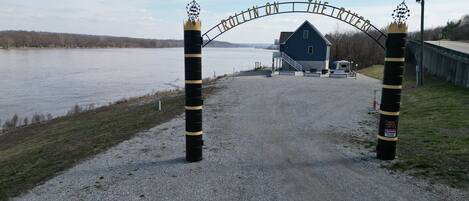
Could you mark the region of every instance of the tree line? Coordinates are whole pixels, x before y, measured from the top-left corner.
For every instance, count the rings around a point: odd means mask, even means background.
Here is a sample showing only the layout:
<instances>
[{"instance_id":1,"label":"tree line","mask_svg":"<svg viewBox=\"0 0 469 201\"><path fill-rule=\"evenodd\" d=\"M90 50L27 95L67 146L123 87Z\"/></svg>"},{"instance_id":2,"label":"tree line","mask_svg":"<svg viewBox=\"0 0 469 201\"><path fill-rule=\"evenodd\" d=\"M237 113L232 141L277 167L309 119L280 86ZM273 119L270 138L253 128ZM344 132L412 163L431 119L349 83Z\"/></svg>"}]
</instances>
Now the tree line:
<instances>
[{"instance_id":1,"label":"tree line","mask_svg":"<svg viewBox=\"0 0 469 201\"><path fill-rule=\"evenodd\" d=\"M32 48L138 48L136 47L145 48L156 48L179 47L183 46L183 41L177 40L166 40L144 39L131 38L127 37L121 37L101 36L78 34L56 33L45 32L25 31L0 31L0 46L5 49L12 48L23 48L27 47Z\"/></svg>"},{"instance_id":2,"label":"tree line","mask_svg":"<svg viewBox=\"0 0 469 201\"><path fill-rule=\"evenodd\" d=\"M384 63L384 52L381 46L378 45L375 41L365 34L361 32L355 31L342 32L336 31L336 32L328 34L325 37L332 43L330 53L331 57L331 61L335 61L342 60L352 61L357 64L359 69L368 67L372 65Z\"/></svg>"},{"instance_id":3,"label":"tree line","mask_svg":"<svg viewBox=\"0 0 469 201\"><path fill-rule=\"evenodd\" d=\"M425 30L424 35L424 40L440 40L463 41L469 41L469 15L466 15L461 18L462 19L450 21L444 26L440 26L435 28ZM408 35L412 39L420 40L420 32L413 32Z\"/></svg>"},{"instance_id":4,"label":"tree line","mask_svg":"<svg viewBox=\"0 0 469 201\"><path fill-rule=\"evenodd\" d=\"M59 33L27 31L26 31L0 31L0 48L6 49L15 48L159 48L184 47L184 40L169 40L147 39L124 37L103 36L79 34ZM217 41L213 41L210 45L210 47L234 47L237 45L229 43Z\"/></svg>"}]
</instances>

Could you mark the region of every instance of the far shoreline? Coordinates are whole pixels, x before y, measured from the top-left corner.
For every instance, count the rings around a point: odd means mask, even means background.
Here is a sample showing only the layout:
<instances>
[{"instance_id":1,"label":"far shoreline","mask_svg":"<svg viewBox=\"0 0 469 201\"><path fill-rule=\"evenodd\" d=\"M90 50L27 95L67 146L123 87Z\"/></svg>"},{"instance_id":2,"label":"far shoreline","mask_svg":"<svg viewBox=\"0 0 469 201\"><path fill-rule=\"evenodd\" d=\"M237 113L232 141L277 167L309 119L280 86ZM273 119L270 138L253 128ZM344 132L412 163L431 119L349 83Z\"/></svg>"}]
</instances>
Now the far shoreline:
<instances>
[{"instance_id":1,"label":"far shoreline","mask_svg":"<svg viewBox=\"0 0 469 201\"><path fill-rule=\"evenodd\" d=\"M81 47L68 48L64 47L43 47L45 48L37 47L24 47L4 48L0 48L0 50L6 50L4 51L13 50L72 50L79 49L77 50L96 49L172 49L185 48L182 46L180 47L88 47L83 48ZM239 49L243 48L254 49L261 49L272 50L270 49L265 48L247 47L212 47L209 46L204 48L217 48L222 49L226 48L227 49L232 48Z\"/></svg>"}]
</instances>

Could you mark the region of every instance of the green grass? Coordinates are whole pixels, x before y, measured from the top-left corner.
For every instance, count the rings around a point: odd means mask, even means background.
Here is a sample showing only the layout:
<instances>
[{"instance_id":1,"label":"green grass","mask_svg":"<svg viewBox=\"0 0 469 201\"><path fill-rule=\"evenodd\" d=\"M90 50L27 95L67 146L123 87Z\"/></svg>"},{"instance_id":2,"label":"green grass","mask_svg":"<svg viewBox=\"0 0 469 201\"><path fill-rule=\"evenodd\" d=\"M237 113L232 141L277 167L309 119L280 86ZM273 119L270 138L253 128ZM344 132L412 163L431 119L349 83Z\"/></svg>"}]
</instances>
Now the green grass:
<instances>
[{"instance_id":1,"label":"green grass","mask_svg":"<svg viewBox=\"0 0 469 201\"><path fill-rule=\"evenodd\" d=\"M165 122L184 112L184 99L183 92L165 94L162 98L151 96L138 98L85 112L68 117L59 118L43 124L38 124L15 130L0 136L0 200L5 200L28 190L52 177L57 173L72 167L79 162L90 157L134 136L138 132L146 130ZM162 99L163 110L159 112L156 108L157 99ZM205 94L213 91L213 87L204 90Z\"/></svg>"},{"instance_id":2,"label":"green grass","mask_svg":"<svg viewBox=\"0 0 469 201\"><path fill-rule=\"evenodd\" d=\"M375 65L373 66L359 70L358 69L358 73L371 77L377 79L381 80L383 79L384 67L383 65Z\"/></svg>"},{"instance_id":3,"label":"green grass","mask_svg":"<svg viewBox=\"0 0 469 201\"><path fill-rule=\"evenodd\" d=\"M426 76L425 85L420 88L415 88L413 79L407 76L404 87L401 111L400 128L400 141L398 144L398 152L399 160L390 168L406 171L413 175L429 179L431 181L447 184L453 187L469 190L469 89L456 86L430 76ZM378 70L375 69L368 72L375 72Z\"/></svg>"}]
</instances>

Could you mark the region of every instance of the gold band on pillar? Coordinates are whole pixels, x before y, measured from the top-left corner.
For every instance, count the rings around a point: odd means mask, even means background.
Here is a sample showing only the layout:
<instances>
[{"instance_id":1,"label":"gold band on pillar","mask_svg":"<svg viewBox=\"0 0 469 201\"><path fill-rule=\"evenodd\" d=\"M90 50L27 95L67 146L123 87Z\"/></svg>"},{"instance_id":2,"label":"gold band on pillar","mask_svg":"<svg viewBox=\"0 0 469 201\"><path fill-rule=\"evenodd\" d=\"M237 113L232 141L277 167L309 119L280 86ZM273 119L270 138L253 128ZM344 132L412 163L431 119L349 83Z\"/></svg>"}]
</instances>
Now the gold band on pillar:
<instances>
[{"instance_id":1,"label":"gold band on pillar","mask_svg":"<svg viewBox=\"0 0 469 201\"><path fill-rule=\"evenodd\" d=\"M185 109L188 110L202 110L203 108L203 106L185 106Z\"/></svg>"},{"instance_id":2,"label":"gold band on pillar","mask_svg":"<svg viewBox=\"0 0 469 201\"><path fill-rule=\"evenodd\" d=\"M396 142L400 140L397 138L389 138L378 135L377 134L378 139L385 141L394 142Z\"/></svg>"},{"instance_id":3,"label":"gold band on pillar","mask_svg":"<svg viewBox=\"0 0 469 201\"><path fill-rule=\"evenodd\" d=\"M383 88L386 89L403 89L403 86L401 85L383 85Z\"/></svg>"},{"instance_id":4,"label":"gold band on pillar","mask_svg":"<svg viewBox=\"0 0 469 201\"><path fill-rule=\"evenodd\" d=\"M199 136L203 135L203 131L195 132L187 132L186 130L186 135L189 136Z\"/></svg>"},{"instance_id":5,"label":"gold band on pillar","mask_svg":"<svg viewBox=\"0 0 469 201\"><path fill-rule=\"evenodd\" d=\"M202 58L202 54L185 54L185 58Z\"/></svg>"},{"instance_id":6,"label":"gold band on pillar","mask_svg":"<svg viewBox=\"0 0 469 201\"><path fill-rule=\"evenodd\" d=\"M391 23L388 27L388 33L407 33L408 27L406 23L400 23L395 22Z\"/></svg>"},{"instance_id":7,"label":"gold band on pillar","mask_svg":"<svg viewBox=\"0 0 469 201\"><path fill-rule=\"evenodd\" d=\"M392 62L405 62L405 58L387 58L386 56L385 61Z\"/></svg>"},{"instance_id":8,"label":"gold band on pillar","mask_svg":"<svg viewBox=\"0 0 469 201\"><path fill-rule=\"evenodd\" d=\"M393 116L399 116L400 114L400 112L389 112L380 110L379 113L384 115Z\"/></svg>"},{"instance_id":9,"label":"gold band on pillar","mask_svg":"<svg viewBox=\"0 0 469 201\"><path fill-rule=\"evenodd\" d=\"M186 80L185 83L188 84L203 84L203 81L201 80Z\"/></svg>"},{"instance_id":10,"label":"gold band on pillar","mask_svg":"<svg viewBox=\"0 0 469 201\"><path fill-rule=\"evenodd\" d=\"M201 21L197 20L198 21L186 21L184 24L184 30L189 31L201 31Z\"/></svg>"}]
</instances>

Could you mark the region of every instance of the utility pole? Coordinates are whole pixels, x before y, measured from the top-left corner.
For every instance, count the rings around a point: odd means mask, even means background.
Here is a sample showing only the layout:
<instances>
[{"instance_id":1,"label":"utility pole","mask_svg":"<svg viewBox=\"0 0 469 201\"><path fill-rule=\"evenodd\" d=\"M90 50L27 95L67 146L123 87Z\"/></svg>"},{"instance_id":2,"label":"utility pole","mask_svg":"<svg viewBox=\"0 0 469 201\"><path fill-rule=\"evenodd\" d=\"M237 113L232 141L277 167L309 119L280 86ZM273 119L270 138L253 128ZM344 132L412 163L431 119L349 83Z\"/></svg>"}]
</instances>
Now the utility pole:
<instances>
[{"instance_id":1,"label":"utility pole","mask_svg":"<svg viewBox=\"0 0 469 201\"><path fill-rule=\"evenodd\" d=\"M420 56L419 67L417 77L417 86L423 86L423 82L424 66L423 67L424 61L424 32L425 30L424 25L425 7L425 0L417 0L417 2L421 4L421 24L420 39L421 45Z\"/></svg>"}]
</instances>

